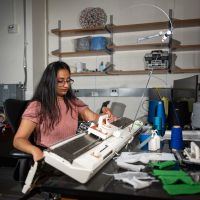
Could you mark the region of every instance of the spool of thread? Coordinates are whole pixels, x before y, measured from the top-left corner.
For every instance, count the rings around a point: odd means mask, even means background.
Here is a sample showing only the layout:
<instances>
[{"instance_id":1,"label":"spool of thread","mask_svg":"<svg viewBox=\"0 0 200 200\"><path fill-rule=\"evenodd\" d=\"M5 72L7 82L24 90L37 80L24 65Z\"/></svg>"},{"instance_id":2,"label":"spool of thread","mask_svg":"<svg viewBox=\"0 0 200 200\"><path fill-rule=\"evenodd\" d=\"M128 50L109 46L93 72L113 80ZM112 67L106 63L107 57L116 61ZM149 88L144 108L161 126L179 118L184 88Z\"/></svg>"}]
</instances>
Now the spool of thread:
<instances>
[{"instance_id":1,"label":"spool of thread","mask_svg":"<svg viewBox=\"0 0 200 200\"><path fill-rule=\"evenodd\" d=\"M166 117L165 113L164 102L163 101L159 101L157 107L156 115L157 117L161 117L162 119L162 126L164 126L166 121Z\"/></svg>"},{"instance_id":2,"label":"spool of thread","mask_svg":"<svg viewBox=\"0 0 200 200\"><path fill-rule=\"evenodd\" d=\"M194 110L193 108L192 121L191 123L192 127L196 128L200 128L200 103L198 102L196 103L194 103L193 106Z\"/></svg>"},{"instance_id":3,"label":"spool of thread","mask_svg":"<svg viewBox=\"0 0 200 200\"><path fill-rule=\"evenodd\" d=\"M183 149L183 143L182 128L179 126L174 126L173 128L172 126L171 139L170 148L174 151L176 149Z\"/></svg>"},{"instance_id":4,"label":"spool of thread","mask_svg":"<svg viewBox=\"0 0 200 200\"><path fill-rule=\"evenodd\" d=\"M105 50L106 48L107 43L107 39L104 37L93 37L92 40L91 45L91 49L92 51L99 50Z\"/></svg>"},{"instance_id":5,"label":"spool of thread","mask_svg":"<svg viewBox=\"0 0 200 200\"><path fill-rule=\"evenodd\" d=\"M175 101L187 101L188 102L189 112L192 113L193 111L193 106L195 102L195 99L193 98L188 99L184 98L176 98Z\"/></svg>"},{"instance_id":6,"label":"spool of thread","mask_svg":"<svg viewBox=\"0 0 200 200\"><path fill-rule=\"evenodd\" d=\"M169 112L167 113L169 113L168 117L170 122L171 114L171 109L175 109L173 108L178 109L181 110L182 108L183 112L184 120L184 125L186 125L190 123L190 117L188 103L187 101L174 101L173 100L173 105L172 105L172 102L169 102ZM174 107L172 106L175 105L174 106Z\"/></svg>"},{"instance_id":7,"label":"spool of thread","mask_svg":"<svg viewBox=\"0 0 200 200\"><path fill-rule=\"evenodd\" d=\"M162 118L160 117L154 117L154 126L157 126L159 128L156 130L162 130Z\"/></svg>"},{"instance_id":8,"label":"spool of thread","mask_svg":"<svg viewBox=\"0 0 200 200\"><path fill-rule=\"evenodd\" d=\"M153 128L154 130L158 130L157 134L160 135L162 135L162 118L160 117L154 117L154 121Z\"/></svg>"},{"instance_id":9,"label":"spool of thread","mask_svg":"<svg viewBox=\"0 0 200 200\"><path fill-rule=\"evenodd\" d=\"M181 126L183 129L184 125L184 113L182 109L175 109L175 112L174 109L171 109L170 111L169 126L170 130L173 126Z\"/></svg>"},{"instance_id":10,"label":"spool of thread","mask_svg":"<svg viewBox=\"0 0 200 200\"><path fill-rule=\"evenodd\" d=\"M154 117L156 117L156 111L158 110L156 110L158 103L159 102L163 102L164 105L164 102L162 101L156 100L154 101L149 101L148 116L148 122L153 123Z\"/></svg>"}]
</instances>

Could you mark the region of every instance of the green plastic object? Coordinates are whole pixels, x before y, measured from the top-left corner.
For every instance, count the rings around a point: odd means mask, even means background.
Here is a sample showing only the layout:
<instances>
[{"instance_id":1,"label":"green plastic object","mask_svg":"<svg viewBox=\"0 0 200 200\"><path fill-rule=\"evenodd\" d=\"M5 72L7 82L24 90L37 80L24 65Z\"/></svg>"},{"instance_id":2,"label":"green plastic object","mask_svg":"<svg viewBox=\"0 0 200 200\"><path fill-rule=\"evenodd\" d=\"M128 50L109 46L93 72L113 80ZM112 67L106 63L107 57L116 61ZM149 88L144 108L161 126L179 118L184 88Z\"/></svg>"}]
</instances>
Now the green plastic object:
<instances>
[{"instance_id":1,"label":"green plastic object","mask_svg":"<svg viewBox=\"0 0 200 200\"><path fill-rule=\"evenodd\" d=\"M154 167L158 167L159 169L163 169L163 168L175 165L175 162L170 160L165 162L160 163L160 161L159 161L156 163L149 163L149 166Z\"/></svg>"}]
</instances>

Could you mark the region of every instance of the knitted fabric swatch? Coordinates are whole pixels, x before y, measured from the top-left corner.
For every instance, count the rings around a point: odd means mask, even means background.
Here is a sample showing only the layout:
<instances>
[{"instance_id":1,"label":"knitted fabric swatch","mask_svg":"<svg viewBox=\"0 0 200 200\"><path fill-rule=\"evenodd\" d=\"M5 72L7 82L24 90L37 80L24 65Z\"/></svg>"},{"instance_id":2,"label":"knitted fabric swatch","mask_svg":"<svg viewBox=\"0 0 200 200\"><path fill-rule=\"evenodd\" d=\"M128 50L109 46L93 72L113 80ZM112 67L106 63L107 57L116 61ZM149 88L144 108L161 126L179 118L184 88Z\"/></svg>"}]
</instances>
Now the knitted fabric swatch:
<instances>
[{"instance_id":1,"label":"knitted fabric swatch","mask_svg":"<svg viewBox=\"0 0 200 200\"><path fill-rule=\"evenodd\" d=\"M184 184L180 184L166 185L163 186L164 190L166 190L166 192L170 195L174 195L189 194L193 194L200 193L200 183L193 185Z\"/></svg>"},{"instance_id":2,"label":"knitted fabric swatch","mask_svg":"<svg viewBox=\"0 0 200 200\"><path fill-rule=\"evenodd\" d=\"M155 176L187 176L189 175L181 170L179 171L174 171L160 170L153 170L154 173L152 174Z\"/></svg>"},{"instance_id":3,"label":"knitted fabric swatch","mask_svg":"<svg viewBox=\"0 0 200 200\"><path fill-rule=\"evenodd\" d=\"M175 165L175 162L170 160L165 162L159 163L161 162L153 163L149 163L149 166L154 167L158 167L159 169L163 169L163 168Z\"/></svg>"},{"instance_id":4,"label":"knitted fabric swatch","mask_svg":"<svg viewBox=\"0 0 200 200\"><path fill-rule=\"evenodd\" d=\"M191 185L195 185L198 184L194 182L190 176L158 176L159 180L160 178L162 182L164 185L170 185L178 182L179 184L180 182Z\"/></svg>"}]
</instances>

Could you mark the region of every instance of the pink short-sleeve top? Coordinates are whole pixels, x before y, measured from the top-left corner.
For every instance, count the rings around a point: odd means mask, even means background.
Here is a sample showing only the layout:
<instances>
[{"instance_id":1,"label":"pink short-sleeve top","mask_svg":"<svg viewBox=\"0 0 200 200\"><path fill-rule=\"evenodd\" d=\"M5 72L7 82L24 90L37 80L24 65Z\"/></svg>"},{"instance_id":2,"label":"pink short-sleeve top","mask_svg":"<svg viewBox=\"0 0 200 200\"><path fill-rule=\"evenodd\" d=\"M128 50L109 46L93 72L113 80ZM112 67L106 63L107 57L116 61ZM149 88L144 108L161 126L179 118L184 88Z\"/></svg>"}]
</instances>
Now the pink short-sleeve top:
<instances>
[{"instance_id":1,"label":"pink short-sleeve top","mask_svg":"<svg viewBox=\"0 0 200 200\"><path fill-rule=\"evenodd\" d=\"M78 127L78 116L81 111L86 108L89 108L83 102L77 99L74 99L75 104L81 106L75 106L75 105L71 103L72 109L67 110L66 104L65 104L64 100L58 101L58 103L61 113L61 119L57 125L55 122L54 129L52 130L48 130L45 132L43 123L40 124L40 118L38 114L42 105L39 102L35 101L30 103L30 104L25 111L22 116L23 119L27 119L37 124L35 129L34 130L34 140L36 144L45 147L49 147L55 143L56 143L71 136L75 135Z\"/></svg>"}]
</instances>

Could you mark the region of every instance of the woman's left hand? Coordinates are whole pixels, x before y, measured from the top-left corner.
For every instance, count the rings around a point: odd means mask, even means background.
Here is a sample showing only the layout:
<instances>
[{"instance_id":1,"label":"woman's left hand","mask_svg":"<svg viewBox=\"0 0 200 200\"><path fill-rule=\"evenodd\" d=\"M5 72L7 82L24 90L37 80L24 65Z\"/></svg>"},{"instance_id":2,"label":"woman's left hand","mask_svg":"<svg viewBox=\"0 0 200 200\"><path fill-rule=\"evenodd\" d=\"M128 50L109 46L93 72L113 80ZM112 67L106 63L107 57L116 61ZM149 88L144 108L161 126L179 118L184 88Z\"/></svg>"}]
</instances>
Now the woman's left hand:
<instances>
[{"instance_id":1,"label":"woman's left hand","mask_svg":"<svg viewBox=\"0 0 200 200\"><path fill-rule=\"evenodd\" d=\"M117 120L117 118L113 116L112 112L108 107L104 107L103 106L102 111L104 114L108 114L108 122L110 123Z\"/></svg>"}]
</instances>

